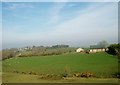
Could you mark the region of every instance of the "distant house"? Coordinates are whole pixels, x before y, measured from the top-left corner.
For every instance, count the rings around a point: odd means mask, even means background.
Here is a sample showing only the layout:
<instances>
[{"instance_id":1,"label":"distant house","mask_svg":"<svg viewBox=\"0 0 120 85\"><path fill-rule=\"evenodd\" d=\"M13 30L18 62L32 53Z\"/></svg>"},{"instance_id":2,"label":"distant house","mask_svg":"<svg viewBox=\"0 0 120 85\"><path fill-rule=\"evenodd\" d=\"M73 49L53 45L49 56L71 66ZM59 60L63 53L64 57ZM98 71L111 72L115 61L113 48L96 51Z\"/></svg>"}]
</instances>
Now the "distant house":
<instances>
[{"instance_id":1,"label":"distant house","mask_svg":"<svg viewBox=\"0 0 120 85\"><path fill-rule=\"evenodd\" d=\"M84 49L80 48L79 48L75 51L78 52L84 52Z\"/></svg>"}]
</instances>

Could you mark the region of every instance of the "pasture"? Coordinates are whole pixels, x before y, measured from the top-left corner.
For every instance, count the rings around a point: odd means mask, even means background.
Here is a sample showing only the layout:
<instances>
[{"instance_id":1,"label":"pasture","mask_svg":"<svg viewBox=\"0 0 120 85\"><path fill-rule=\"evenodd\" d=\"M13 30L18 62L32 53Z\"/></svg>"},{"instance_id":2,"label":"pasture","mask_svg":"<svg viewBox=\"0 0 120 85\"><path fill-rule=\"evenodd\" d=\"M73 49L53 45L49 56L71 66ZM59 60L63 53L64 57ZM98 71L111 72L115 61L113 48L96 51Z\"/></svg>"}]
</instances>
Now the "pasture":
<instances>
[{"instance_id":1,"label":"pasture","mask_svg":"<svg viewBox=\"0 0 120 85\"><path fill-rule=\"evenodd\" d=\"M58 82L65 82L66 81L65 80L61 78L62 75L67 74L68 74L67 77L68 78L72 78L70 81L71 82L87 82L85 81L92 82L106 82L110 81L117 82L117 79L112 79L114 74L118 72L118 60L116 56L110 55L104 52L99 52L101 53L93 53L89 54L83 53L68 53L60 55L42 56L23 57L14 57L9 59L3 60L2 64L3 68L3 82L18 82L16 83L23 82L29 82L30 80L31 84L33 82L49 82L53 81ZM73 79L73 78L73 74L76 73L83 73L86 72L90 72L95 75L96 80L94 79L91 81L92 78L88 79L89 80L83 79L81 81L81 78ZM47 76L46 75L51 76L49 75L54 75L54 77L46 79L45 79L40 76ZM102 81L103 80L99 80L99 78L105 79L110 78L110 79ZM69 80L69 79L67 79L66 82L69 82ZM25 77L23 78L21 80L21 77Z\"/></svg>"}]
</instances>

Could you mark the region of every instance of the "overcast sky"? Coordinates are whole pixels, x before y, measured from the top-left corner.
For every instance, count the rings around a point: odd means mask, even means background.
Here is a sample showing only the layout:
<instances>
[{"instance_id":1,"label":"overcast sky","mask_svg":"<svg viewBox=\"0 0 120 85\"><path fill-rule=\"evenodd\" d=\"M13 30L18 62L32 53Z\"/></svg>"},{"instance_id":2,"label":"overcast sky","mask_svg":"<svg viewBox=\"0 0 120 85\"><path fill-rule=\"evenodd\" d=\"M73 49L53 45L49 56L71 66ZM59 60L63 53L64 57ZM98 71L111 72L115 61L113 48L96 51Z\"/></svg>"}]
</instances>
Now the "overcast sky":
<instances>
[{"instance_id":1,"label":"overcast sky","mask_svg":"<svg viewBox=\"0 0 120 85\"><path fill-rule=\"evenodd\" d=\"M16 3L10 2L6 2L2 3L2 13L3 37L3 48L20 47L36 45L46 45L44 46L59 44L67 44L71 46L88 46L92 44L95 44L102 40L106 40L110 43L117 43L118 41L118 3L116 2L65 2L14 2Z\"/></svg>"}]
</instances>

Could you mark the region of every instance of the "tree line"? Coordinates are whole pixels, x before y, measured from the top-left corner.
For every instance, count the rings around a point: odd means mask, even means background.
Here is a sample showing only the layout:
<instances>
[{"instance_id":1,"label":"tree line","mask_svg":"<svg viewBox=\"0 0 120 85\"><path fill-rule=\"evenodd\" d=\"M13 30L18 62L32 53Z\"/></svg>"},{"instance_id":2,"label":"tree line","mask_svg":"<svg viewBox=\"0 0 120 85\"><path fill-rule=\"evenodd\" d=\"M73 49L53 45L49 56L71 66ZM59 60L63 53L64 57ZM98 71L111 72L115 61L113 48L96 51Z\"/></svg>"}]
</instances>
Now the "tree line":
<instances>
[{"instance_id":1,"label":"tree line","mask_svg":"<svg viewBox=\"0 0 120 85\"><path fill-rule=\"evenodd\" d=\"M29 47L26 47L22 49L24 50L19 50L15 48L10 49L6 49L2 50L2 57L3 61L5 59L11 58L16 56L20 57L24 57L39 56L54 55L59 55L65 53L75 52L76 50L76 48L74 47L69 47L69 45L54 45L50 47L49 46L43 47L45 46L33 46L31 50ZM26 48L28 49L25 49Z\"/></svg>"}]
</instances>

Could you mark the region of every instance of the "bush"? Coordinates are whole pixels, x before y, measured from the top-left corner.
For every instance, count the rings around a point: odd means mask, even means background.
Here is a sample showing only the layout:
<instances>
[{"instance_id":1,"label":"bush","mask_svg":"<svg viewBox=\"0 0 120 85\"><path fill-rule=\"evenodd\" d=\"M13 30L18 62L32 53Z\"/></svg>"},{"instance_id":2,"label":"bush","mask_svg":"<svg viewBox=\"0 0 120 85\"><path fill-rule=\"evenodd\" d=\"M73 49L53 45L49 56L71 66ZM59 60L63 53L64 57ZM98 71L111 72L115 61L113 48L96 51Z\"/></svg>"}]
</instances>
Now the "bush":
<instances>
[{"instance_id":1,"label":"bush","mask_svg":"<svg viewBox=\"0 0 120 85\"><path fill-rule=\"evenodd\" d=\"M13 57L16 56L16 52L11 50L3 50L2 53L2 60L8 59Z\"/></svg>"},{"instance_id":2,"label":"bush","mask_svg":"<svg viewBox=\"0 0 120 85\"><path fill-rule=\"evenodd\" d=\"M119 78L120 80L120 72L115 72L117 73L112 74L112 77L115 78Z\"/></svg>"},{"instance_id":3,"label":"bush","mask_svg":"<svg viewBox=\"0 0 120 85\"><path fill-rule=\"evenodd\" d=\"M114 55L120 55L120 44L111 44L108 48L107 54L108 53Z\"/></svg>"},{"instance_id":4,"label":"bush","mask_svg":"<svg viewBox=\"0 0 120 85\"><path fill-rule=\"evenodd\" d=\"M81 74L79 73L75 73L74 72L73 77L81 77Z\"/></svg>"},{"instance_id":5,"label":"bush","mask_svg":"<svg viewBox=\"0 0 120 85\"><path fill-rule=\"evenodd\" d=\"M88 78L91 77L95 77L95 75L93 73L89 72L84 72L86 73L82 73L81 76L82 77Z\"/></svg>"},{"instance_id":6,"label":"bush","mask_svg":"<svg viewBox=\"0 0 120 85\"><path fill-rule=\"evenodd\" d=\"M83 78L95 77L95 75L93 73L89 72L86 72L82 73L74 73L73 76L76 77L85 77Z\"/></svg>"}]
</instances>

